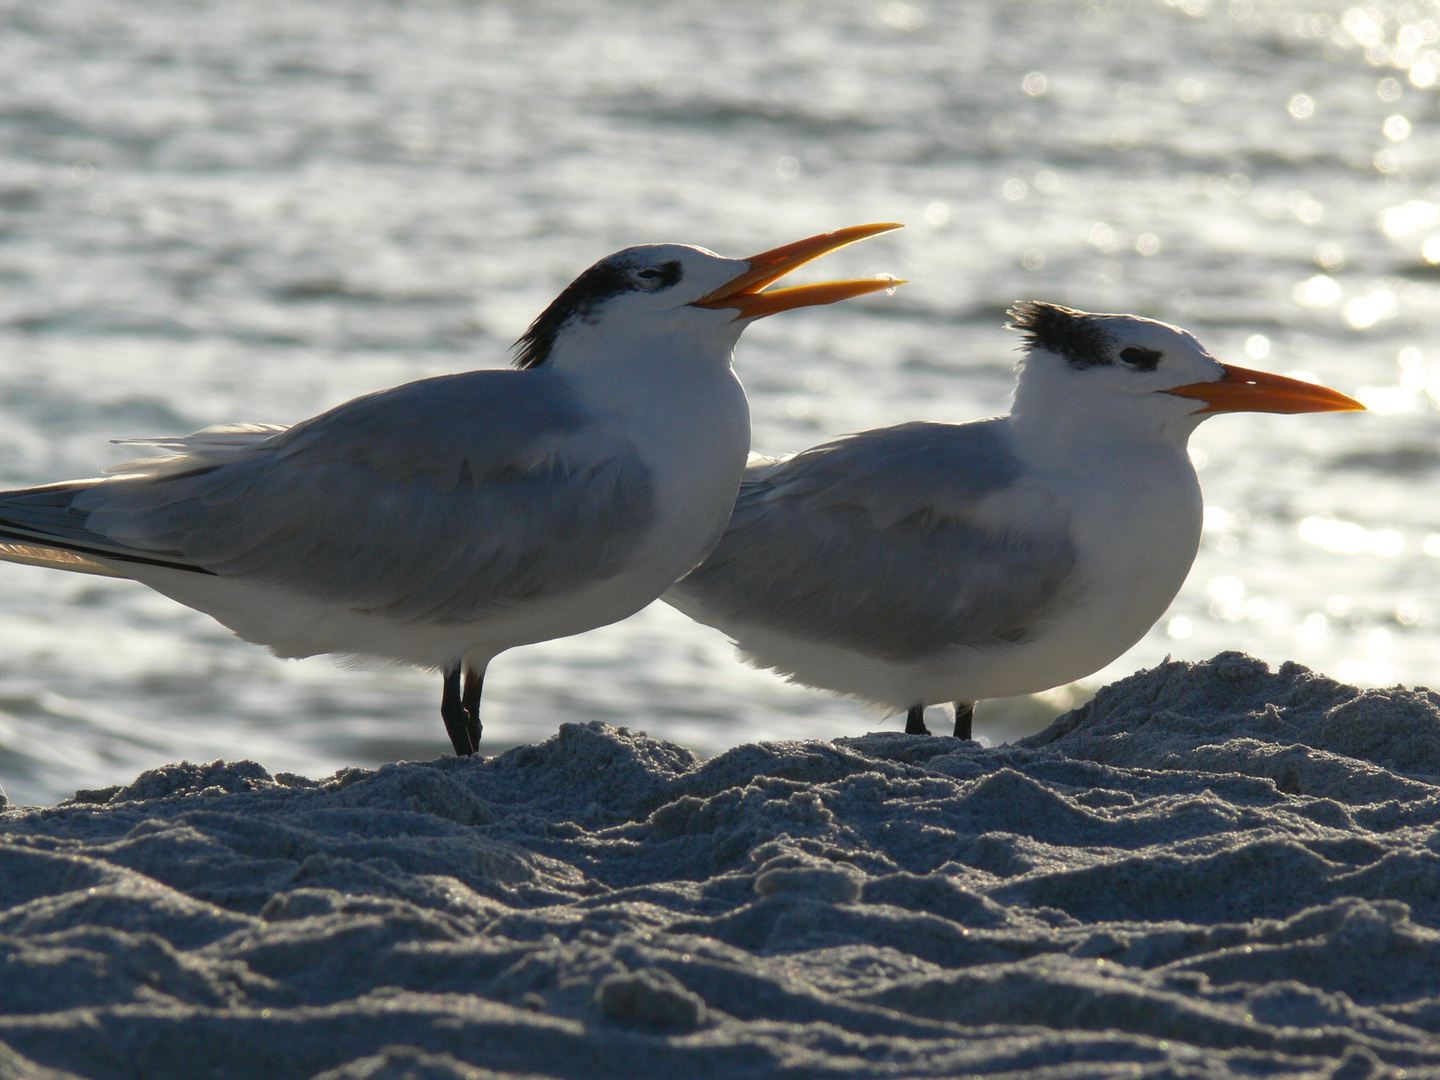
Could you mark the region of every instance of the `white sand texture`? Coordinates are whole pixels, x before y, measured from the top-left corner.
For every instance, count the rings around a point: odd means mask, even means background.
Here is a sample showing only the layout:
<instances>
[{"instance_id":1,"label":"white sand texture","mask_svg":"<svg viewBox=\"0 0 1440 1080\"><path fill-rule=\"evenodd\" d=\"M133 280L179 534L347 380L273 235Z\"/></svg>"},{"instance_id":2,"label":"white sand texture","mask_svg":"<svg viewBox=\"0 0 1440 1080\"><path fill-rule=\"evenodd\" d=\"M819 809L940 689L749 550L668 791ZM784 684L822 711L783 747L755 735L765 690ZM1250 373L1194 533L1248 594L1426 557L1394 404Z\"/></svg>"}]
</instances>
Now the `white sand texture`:
<instances>
[{"instance_id":1,"label":"white sand texture","mask_svg":"<svg viewBox=\"0 0 1440 1080\"><path fill-rule=\"evenodd\" d=\"M0 1078L340 1080L419 1078L1106 1077L1440 1077L1440 694L1402 689L1359 691L1288 663L1277 672L1234 652L1202 664L1170 663L1120 682L1024 744L992 747L890 733L834 741L744 745L708 761L626 729L567 724L549 741L492 758L400 764L314 782L243 762L169 766L54 808L12 808L0 813Z\"/></svg>"}]
</instances>

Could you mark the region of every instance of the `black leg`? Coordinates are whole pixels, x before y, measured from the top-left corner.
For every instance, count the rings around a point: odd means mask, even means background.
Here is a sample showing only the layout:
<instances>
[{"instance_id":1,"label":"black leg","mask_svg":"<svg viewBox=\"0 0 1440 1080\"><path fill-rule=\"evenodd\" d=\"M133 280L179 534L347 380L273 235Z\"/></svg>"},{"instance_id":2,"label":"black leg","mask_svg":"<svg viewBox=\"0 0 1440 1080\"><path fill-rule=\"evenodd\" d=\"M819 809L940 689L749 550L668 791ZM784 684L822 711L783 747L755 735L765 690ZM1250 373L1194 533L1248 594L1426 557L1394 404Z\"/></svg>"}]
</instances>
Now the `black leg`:
<instances>
[{"instance_id":1,"label":"black leg","mask_svg":"<svg viewBox=\"0 0 1440 1080\"><path fill-rule=\"evenodd\" d=\"M458 663L444 671L444 682L442 694L441 715L457 756L470 756L476 748L471 740L469 715L461 698L461 665Z\"/></svg>"},{"instance_id":2,"label":"black leg","mask_svg":"<svg viewBox=\"0 0 1440 1080\"><path fill-rule=\"evenodd\" d=\"M478 671L468 667L465 671L462 702L467 716L467 729L472 749L478 753L482 729L480 718L480 702L484 673L483 669Z\"/></svg>"},{"instance_id":3,"label":"black leg","mask_svg":"<svg viewBox=\"0 0 1440 1080\"><path fill-rule=\"evenodd\" d=\"M953 734L955 738L970 740L972 736L972 724L974 707L973 703L954 702L955 716L955 725Z\"/></svg>"},{"instance_id":4,"label":"black leg","mask_svg":"<svg viewBox=\"0 0 1440 1080\"><path fill-rule=\"evenodd\" d=\"M930 733L924 722L924 714L925 706L921 704L915 704L908 710L905 733L910 734L916 734L929 735Z\"/></svg>"}]
</instances>

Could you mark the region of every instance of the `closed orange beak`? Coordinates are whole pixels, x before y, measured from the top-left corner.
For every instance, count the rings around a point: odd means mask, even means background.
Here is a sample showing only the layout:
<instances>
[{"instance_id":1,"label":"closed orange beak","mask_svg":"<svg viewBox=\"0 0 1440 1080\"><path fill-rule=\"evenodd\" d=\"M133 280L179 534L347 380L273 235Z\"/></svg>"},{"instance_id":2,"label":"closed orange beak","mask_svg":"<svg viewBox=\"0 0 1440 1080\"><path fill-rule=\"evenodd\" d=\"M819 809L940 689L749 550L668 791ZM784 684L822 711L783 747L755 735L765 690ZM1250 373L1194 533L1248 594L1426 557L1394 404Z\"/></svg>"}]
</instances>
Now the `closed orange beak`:
<instances>
[{"instance_id":1,"label":"closed orange beak","mask_svg":"<svg viewBox=\"0 0 1440 1080\"><path fill-rule=\"evenodd\" d=\"M1366 407L1357 400L1323 386L1278 375L1225 364L1221 380L1183 385L1162 392L1205 401L1208 407L1195 411L1200 414L1240 411L1250 411L1288 414L1339 411L1363 411Z\"/></svg>"}]
</instances>

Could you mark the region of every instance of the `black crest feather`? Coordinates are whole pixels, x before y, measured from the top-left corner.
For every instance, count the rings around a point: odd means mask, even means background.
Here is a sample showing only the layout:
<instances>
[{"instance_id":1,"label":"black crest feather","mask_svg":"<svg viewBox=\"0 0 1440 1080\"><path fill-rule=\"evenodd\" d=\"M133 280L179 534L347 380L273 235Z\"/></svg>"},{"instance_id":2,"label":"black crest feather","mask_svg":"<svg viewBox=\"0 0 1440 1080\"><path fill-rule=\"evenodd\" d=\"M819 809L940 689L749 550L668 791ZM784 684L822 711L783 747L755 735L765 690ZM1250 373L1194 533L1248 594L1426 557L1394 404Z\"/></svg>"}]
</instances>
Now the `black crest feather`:
<instances>
[{"instance_id":1,"label":"black crest feather","mask_svg":"<svg viewBox=\"0 0 1440 1080\"><path fill-rule=\"evenodd\" d=\"M1093 315L1041 301L1023 301L1014 305L1008 313L1012 320L1010 327L1020 333L1029 349L1042 348L1065 358L1070 365L1079 369L1112 364L1112 342Z\"/></svg>"},{"instance_id":2,"label":"black crest feather","mask_svg":"<svg viewBox=\"0 0 1440 1080\"><path fill-rule=\"evenodd\" d=\"M514 345L516 351L514 366L522 369L540 366L546 363L557 336L567 323L576 318L587 319L603 300L637 288L627 271L628 267L611 256L593 265L577 277L536 318Z\"/></svg>"}]
</instances>

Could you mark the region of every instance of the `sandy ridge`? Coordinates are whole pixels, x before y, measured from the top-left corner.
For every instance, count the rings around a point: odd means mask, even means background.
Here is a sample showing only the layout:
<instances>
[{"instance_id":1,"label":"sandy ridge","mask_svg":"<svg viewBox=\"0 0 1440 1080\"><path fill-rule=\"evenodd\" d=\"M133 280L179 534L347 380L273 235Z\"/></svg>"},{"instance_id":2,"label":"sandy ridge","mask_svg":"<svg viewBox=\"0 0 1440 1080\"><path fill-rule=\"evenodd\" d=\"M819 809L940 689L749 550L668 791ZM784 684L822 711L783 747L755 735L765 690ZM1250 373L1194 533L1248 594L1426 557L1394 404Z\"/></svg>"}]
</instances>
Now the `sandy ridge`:
<instances>
[{"instance_id":1,"label":"sandy ridge","mask_svg":"<svg viewBox=\"0 0 1440 1080\"><path fill-rule=\"evenodd\" d=\"M243 762L169 766L57 807L0 811L0 1078L624 1077L1037 1076L1440 1076L1440 696L1426 690L1359 691L1289 664L1276 671L1237 653L1200 664L1169 663L1116 684L1024 744L992 748L904 735L742 746L708 761L626 729L566 724L554 738L489 759L405 763L313 781Z\"/></svg>"}]
</instances>

